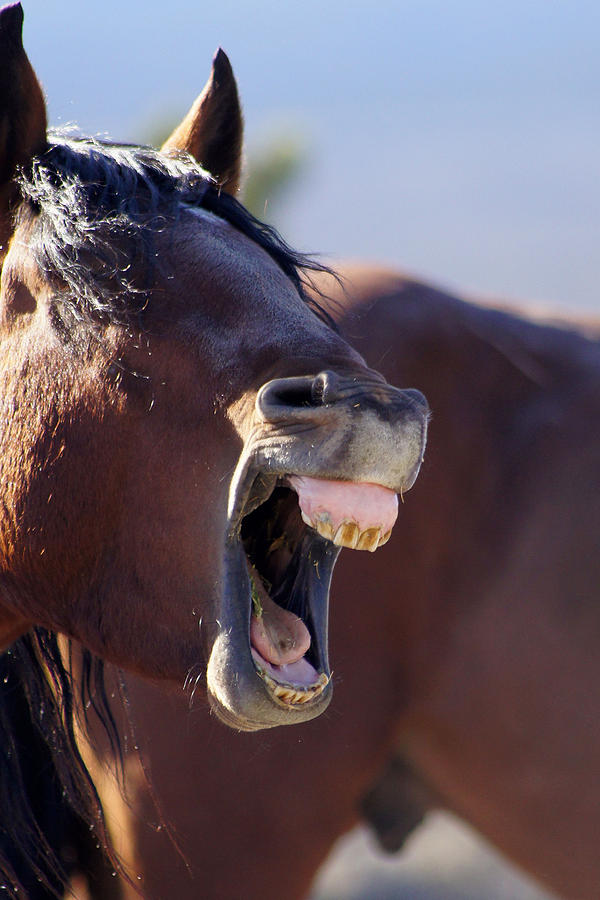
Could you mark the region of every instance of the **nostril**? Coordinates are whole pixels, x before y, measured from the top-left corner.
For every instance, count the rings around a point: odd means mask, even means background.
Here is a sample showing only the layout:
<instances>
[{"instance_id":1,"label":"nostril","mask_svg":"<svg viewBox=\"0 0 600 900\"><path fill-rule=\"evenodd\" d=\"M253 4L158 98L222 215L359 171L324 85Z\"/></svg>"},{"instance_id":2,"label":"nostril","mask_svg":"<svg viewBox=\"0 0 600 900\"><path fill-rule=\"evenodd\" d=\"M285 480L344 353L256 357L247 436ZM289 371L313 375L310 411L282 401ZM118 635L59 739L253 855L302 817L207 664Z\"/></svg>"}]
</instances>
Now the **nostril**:
<instances>
[{"instance_id":1,"label":"nostril","mask_svg":"<svg viewBox=\"0 0 600 900\"><path fill-rule=\"evenodd\" d=\"M283 379L274 384L270 397L277 406L285 406L289 408L301 408L311 405L311 389L309 380L299 379Z\"/></svg>"},{"instance_id":2,"label":"nostril","mask_svg":"<svg viewBox=\"0 0 600 900\"><path fill-rule=\"evenodd\" d=\"M266 383L258 393L256 401L257 409L264 419L268 421L273 421L285 416L289 416L290 412L315 405L312 395L313 377L291 377L287 378L275 379Z\"/></svg>"},{"instance_id":3,"label":"nostril","mask_svg":"<svg viewBox=\"0 0 600 900\"><path fill-rule=\"evenodd\" d=\"M339 399L338 378L331 372L325 371L316 376L294 377L275 379L268 382L259 390L256 401L256 408L264 420L273 422L289 416L296 411L320 407L334 403Z\"/></svg>"}]
</instances>

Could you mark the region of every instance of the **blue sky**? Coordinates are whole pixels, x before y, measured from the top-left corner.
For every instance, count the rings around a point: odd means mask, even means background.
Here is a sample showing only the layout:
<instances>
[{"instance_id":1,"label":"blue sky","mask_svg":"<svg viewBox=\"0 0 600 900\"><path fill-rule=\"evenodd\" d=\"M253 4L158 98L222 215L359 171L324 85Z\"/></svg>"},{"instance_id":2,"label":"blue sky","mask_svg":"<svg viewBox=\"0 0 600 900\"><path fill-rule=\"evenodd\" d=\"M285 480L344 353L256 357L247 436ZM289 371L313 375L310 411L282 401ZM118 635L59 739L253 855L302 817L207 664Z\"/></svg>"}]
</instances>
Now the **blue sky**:
<instances>
[{"instance_id":1,"label":"blue sky","mask_svg":"<svg viewBox=\"0 0 600 900\"><path fill-rule=\"evenodd\" d=\"M278 220L286 237L297 246L335 256L380 260L458 290L599 311L600 175L600 4L589 2L505 0L500 4L430 0L395 2L224 0L209 4L177 0L88 3L83 0L24 0L26 47L47 93L52 124L77 123L83 131L129 140L144 139L151 121L175 110L183 114L204 83L215 47L222 45L231 58L240 85L250 148L287 129L301 136L308 155L304 174L290 193Z\"/></svg>"}]
</instances>

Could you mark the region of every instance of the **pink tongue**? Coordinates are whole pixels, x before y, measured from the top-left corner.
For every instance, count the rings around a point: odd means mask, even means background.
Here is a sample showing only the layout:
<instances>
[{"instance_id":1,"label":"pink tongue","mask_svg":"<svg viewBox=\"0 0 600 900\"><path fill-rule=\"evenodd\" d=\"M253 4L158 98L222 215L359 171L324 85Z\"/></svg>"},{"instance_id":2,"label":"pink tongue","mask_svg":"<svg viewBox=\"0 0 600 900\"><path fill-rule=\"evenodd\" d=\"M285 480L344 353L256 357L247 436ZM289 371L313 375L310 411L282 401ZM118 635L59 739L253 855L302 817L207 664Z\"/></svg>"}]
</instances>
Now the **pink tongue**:
<instances>
[{"instance_id":1,"label":"pink tongue","mask_svg":"<svg viewBox=\"0 0 600 900\"><path fill-rule=\"evenodd\" d=\"M278 667L294 664L301 660L311 644L310 634L302 620L292 613L278 606L267 594L258 578L253 578L254 584L259 596L262 613L259 617L254 613L251 618L250 631L251 644L264 660Z\"/></svg>"},{"instance_id":2,"label":"pink tongue","mask_svg":"<svg viewBox=\"0 0 600 900\"><path fill-rule=\"evenodd\" d=\"M297 493L301 511L309 522L314 522L320 518L326 517L332 524L334 532L340 524L349 520L357 523L361 531L372 528L380 528L384 534L390 531L396 521L398 508L398 499L396 494L389 489L377 484L348 482L319 479L303 476L290 476L289 481Z\"/></svg>"},{"instance_id":3,"label":"pink tongue","mask_svg":"<svg viewBox=\"0 0 600 900\"><path fill-rule=\"evenodd\" d=\"M318 682L318 674L314 667L304 658L292 663L280 666L273 665L264 659L253 646L251 650L253 658L260 668L264 670L273 678L278 682L291 684L299 687L309 687Z\"/></svg>"}]
</instances>

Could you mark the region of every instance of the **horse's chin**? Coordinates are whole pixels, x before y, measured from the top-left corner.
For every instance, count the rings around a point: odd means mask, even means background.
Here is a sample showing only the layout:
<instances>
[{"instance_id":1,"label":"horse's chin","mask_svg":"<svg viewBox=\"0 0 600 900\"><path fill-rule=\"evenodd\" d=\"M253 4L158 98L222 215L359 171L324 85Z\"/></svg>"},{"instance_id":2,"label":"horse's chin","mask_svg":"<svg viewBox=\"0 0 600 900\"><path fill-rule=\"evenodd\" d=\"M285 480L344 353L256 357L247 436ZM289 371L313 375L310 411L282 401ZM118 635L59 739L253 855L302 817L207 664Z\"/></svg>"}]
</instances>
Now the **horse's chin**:
<instances>
[{"instance_id":1,"label":"horse's chin","mask_svg":"<svg viewBox=\"0 0 600 900\"><path fill-rule=\"evenodd\" d=\"M207 671L208 697L217 716L229 726L244 731L302 722L320 715L331 701L332 687L328 656L328 616L329 592L334 566L342 544L361 549L374 549L388 537L397 505L394 493L378 486L325 481L313 477L275 474L247 458L232 485L229 513L230 526L225 543L223 582L216 625ZM381 528L369 527L383 509ZM373 495L377 512L368 504ZM351 527L344 517L351 517L356 524Z\"/></svg>"}]
</instances>

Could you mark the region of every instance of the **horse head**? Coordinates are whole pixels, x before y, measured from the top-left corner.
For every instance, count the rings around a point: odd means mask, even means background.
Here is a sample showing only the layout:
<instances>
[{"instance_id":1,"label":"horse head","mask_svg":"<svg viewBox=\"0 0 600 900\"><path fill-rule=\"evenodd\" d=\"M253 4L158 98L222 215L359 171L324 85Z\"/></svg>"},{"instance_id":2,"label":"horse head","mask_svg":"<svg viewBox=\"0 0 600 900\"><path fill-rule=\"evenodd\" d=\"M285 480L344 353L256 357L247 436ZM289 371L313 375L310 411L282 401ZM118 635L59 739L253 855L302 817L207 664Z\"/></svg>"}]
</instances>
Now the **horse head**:
<instances>
[{"instance_id":1,"label":"horse head","mask_svg":"<svg viewBox=\"0 0 600 900\"><path fill-rule=\"evenodd\" d=\"M291 250L272 229L255 220L236 199L241 166L242 120L235 80L224 52L217 52L206 88L161 151L68 138L47 131L44 98L21 43L22 11L18 4L0 11L0 372L0 636L5 646L34 625L68 635L102 658L149 677L195 684L206 675L208 695L217 715L238 730L305 721L323 711L332 695L327 645L328 594L333 567L341 546L373 550L386 540L396 517L397 495L411 488L422 460L428 412L419 391L392 388L352 350L304 290L304 281L319 264Z\"/></svg>"}]
</instances>

